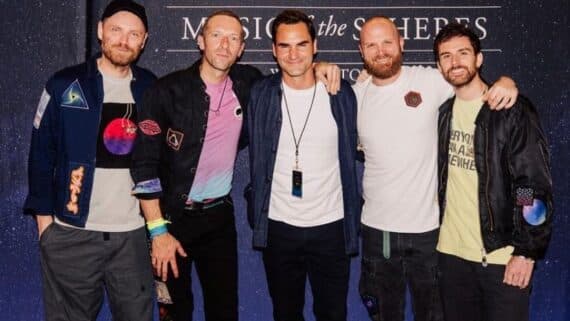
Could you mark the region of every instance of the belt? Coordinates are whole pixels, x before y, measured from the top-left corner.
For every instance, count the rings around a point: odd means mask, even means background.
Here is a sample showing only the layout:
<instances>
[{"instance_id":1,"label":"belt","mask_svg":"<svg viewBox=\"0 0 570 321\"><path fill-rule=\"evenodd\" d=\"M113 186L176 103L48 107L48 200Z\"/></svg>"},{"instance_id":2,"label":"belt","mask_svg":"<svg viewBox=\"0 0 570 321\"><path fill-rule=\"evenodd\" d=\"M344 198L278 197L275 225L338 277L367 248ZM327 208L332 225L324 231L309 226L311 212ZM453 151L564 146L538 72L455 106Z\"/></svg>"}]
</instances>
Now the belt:
<instances>
[{"instance_id":1,"label":"belt","mask_svg":"<svg viewBox=\"0 0 570 321\"><path fill-rule=\"evenodd\" d=\"M207 199L201 202L197 202L191 201L192 202L186 204L184 208L185 213L186 212L200 212L207 209L215 207L222 204L227 200L229 200L232 198L228 195L224 195L226 196L219 197L219 198Z\"/></svg>"}]
</instances>

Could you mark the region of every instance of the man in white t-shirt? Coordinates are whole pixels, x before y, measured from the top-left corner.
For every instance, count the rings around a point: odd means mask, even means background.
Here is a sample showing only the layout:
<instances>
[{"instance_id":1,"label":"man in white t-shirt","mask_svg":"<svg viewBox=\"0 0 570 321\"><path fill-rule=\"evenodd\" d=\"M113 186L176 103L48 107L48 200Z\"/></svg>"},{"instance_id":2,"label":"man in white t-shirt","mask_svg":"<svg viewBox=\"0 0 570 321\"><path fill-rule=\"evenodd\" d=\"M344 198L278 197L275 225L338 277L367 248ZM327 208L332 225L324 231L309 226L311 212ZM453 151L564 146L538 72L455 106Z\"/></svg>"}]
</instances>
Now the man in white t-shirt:
<instances>
[{"instance_id":1,"label":"man in white t-shirt","mask_svg":"<svg viewBox=\"0 0 570 321\"><path fill-rule=\"evenodd\" d=\"M415 320L441 320L442 316L436 277L437 254L435 250L438 238L439 216L437 200L437 125L438 107L454 93L436 69L418 66L402 67L404 40L399 34L395 25L388 17L371 17L362 27L359 46L367 72L373 76L353 86L358 102L358 123L359 143L365 157L363 183L364 205L362 215L362 267L360 285L360 294L372 320L404 320L406 285L411 289ZM510 79L504 79L507 88L493 87L486 97L491 105L501 108L514 102L517 91Z\"/></svg>"},{"instance_id":2,"label":"man in white t-shirt","mask_svg":"<svg viewBox=\"0 0 570 321\"><path fill-rule=\"evenodd\" d=\"M360 206L356 175L356 99L349 83L342 81L338 94L329 96L323 84L317 81L313 72L313 58L317 51L316 33L311 20L306 14L296 10L286 10L277 16L272 25L273 52L282 72L266 77L253 86L247 111L251 181L247 193L250 210L248 214L253 228L253 246L263 249L263 260L273 307L273 316L276 321L302 321L305 294L306 280L310 282L313 295L316 320L345 321L347 314L346 300L348 289L350 258L358 249L357 229Z\"/></svg>"}]
</instances>

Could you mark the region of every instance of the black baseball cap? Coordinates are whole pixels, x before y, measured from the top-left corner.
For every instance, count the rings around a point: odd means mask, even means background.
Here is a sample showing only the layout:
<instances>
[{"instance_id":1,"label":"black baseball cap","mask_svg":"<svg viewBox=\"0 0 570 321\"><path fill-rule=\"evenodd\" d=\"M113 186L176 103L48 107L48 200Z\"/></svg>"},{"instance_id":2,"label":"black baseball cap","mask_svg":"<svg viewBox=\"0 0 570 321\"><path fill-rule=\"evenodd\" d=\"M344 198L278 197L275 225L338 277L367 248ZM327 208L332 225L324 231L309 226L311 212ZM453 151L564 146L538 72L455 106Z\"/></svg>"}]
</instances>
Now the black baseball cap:
<instances>
[{"instance_id":1,"label":"black baseball cap","mask_svg":"<svg viewBox=\"0 0 570 321\"><path fill-rule=\"evenodd\" d=\"M145 8L141 5L133 1L129 0L112 0L107 6L104 11L102 15L101 20L102 21L118 12L123 11L127 11L135 15L140 18L144 25L146 30L148 31L148 23Z\"/></svg>"}]
</instances>

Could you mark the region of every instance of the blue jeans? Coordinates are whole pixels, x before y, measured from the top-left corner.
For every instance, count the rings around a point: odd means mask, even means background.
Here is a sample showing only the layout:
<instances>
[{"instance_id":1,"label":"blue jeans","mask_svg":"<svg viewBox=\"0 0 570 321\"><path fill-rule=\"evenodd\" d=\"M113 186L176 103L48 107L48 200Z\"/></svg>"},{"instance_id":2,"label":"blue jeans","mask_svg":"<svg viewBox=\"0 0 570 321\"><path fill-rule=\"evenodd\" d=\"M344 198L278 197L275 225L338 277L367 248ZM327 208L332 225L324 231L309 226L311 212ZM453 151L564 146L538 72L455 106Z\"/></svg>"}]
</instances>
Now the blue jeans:
<instances>
[{"instance_id":1,"label":"blue jeans","mask_svg":"<svg viewBox=\"0 0 570 321\"><path fill-rule=\"evenodd\" d=\"M409 286L412 299L412 307L415 321L438 321L443 319L437 276L437 257L436 246L438 239L439 229L423 233L402 233L386 232L362 225L362 263L359 290L363 302L369 313L371 320L394 321L404 321L404 313L406 293L406 286Z\"/></svg>"},{"instance_id":2,"label":"blue jeans","mask_svg":"<svg viewBox=\"0 0 570 321\"><path fill-rule=\"evenodd\" d=\"M306 280L308 276L311 287L314 301L314 313L317 321L346 321L347 308L346 301L347 297L350 265L350 259L345 253L343 225L342 220L320 226L310 227L296 227L280 222L269 220L268 241L267 247L263 252L263 258L269 290L273 304L273 313L275 321L304 321L303 312Z\"/></svg>"},{"instance_id":3,"label":"blue jeans","mask_svg":"<svg viewBox=\"0 0 570 321\"><path fill-rule=\"evenodd\" d=\"M505 269L504 265L489 264L484 268L481 263L467 261L455 256L439 253L440 284L443 301L444 313L446 321L529 321L529 302L530 286L523 289L502 283Z\"/></svg>"}]
</instances>

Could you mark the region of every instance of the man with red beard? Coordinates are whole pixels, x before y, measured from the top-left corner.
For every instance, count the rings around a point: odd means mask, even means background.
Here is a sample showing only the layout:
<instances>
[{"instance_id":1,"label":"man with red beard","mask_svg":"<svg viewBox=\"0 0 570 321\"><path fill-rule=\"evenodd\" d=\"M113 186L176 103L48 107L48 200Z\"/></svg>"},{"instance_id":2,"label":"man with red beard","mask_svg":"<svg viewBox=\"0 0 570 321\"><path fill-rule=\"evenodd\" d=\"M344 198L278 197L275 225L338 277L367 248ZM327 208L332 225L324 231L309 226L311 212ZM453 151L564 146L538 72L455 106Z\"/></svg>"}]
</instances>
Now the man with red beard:
<instances>
[{"instance_id":1,"label":"man with red beard","mask_svg":"<svg viewBox=\"0 0 570 321\"><path fill-rule=\"evenodd\" d=\"M361 30L359 46L367 72L373 76L353 86L358 102L358 130L360 146L364 153L365 165L363 180L362 245L362 265L359 291L372 320L400 321L404 319L406 285L410 288L415 320L441 320L442 316L436 274L437 255L435 250L439 231L439 214L437 200L437 123L438 107L453 94L453 89L442 77L436 69L418 66L402 66L404 42L393 22L388 17L372 17L366 21ZM484 98L494 107L501 108L513 104L517 91L510 78L499 81L504 85L491 88Z\"/></svg>"},{"instance_id":2,"label":"man with red beard","mask_svg":"<svg viewBox=\"0 0 570 321\"><path fill-rule=\"evenodd\" d=\"M41 263L44 282L43 290L46 320L96 320L106 290L114 320L152 320L152 303L153 281L145 229L145 219L140 215L139 202L131 193L133 183L129 173L133 143L138 131L136 118L142 94L155 80L153 73L132 64L140 55L146 41L148 24L144 7L132 1L119 0L112 2L105 8L97 32L103 53L84 63L61 70L50 78L41 97L33 123L32 141L29 159L29 192L24 205L25 212L36 216L40 241Z\"/></svg>"},{"instance_id":3,"label":"man with red beard","mask_svg":"<svg viewBox=\"0 0 570 321\"><path fill-rule=\"evenodd\" d=\"M441 106L439 116L439 149L438 166L440 177L439 193L440 209L443 219L437 247L440 273L440 284L446 321L524 321L529 319L528 308L531 278L535 260L543 257L549 242L552 226L552 180L550 176L548 146L535 108L529 100L520 95L512 109L492 113L482 98L488 87L479 73L483 60L480 41L473 31L461 24L451 23L443 28L435 38L434 51L438 67L445 79L454 87L455 95Z\"/></svg>"}]
</instances>

